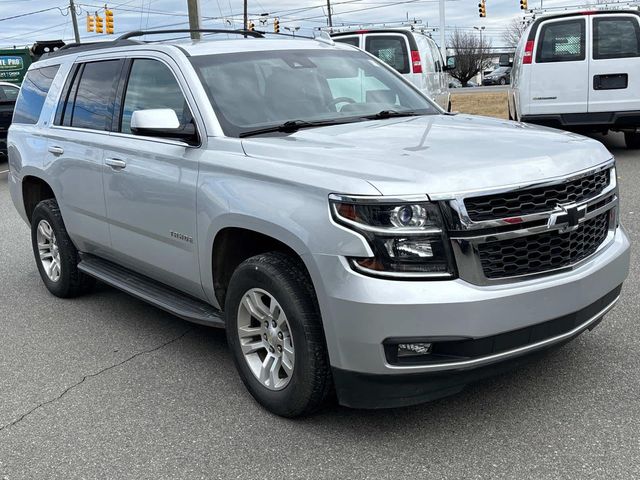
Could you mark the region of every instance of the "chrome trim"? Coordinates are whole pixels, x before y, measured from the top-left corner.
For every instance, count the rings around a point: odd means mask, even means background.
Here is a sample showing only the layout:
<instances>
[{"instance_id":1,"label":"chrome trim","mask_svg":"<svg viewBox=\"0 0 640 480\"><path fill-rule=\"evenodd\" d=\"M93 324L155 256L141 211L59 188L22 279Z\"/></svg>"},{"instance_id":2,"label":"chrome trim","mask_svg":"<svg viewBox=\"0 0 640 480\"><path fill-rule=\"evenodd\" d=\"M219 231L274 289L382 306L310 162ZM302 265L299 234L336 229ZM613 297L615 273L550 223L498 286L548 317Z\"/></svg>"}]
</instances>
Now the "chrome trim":
<instances>
[{"instance_id":1,"label":"chrome trim","mask_svg":"<svg viewBox=\"0 0 640 480\"><path fill-rule=\"evenodd\" d=\"M483 243L504 240L548 232L561 231L567 227L568 222L551 224L547 223L543 225L532 227L526 227L526 223L522 223L524 228L510 231L480 235L461 235L460 232L451 232L450 235L451 240L465 240L474 243ZM591 219L616 207L618 203L618 197L613 195L610 202L603 206L593 211L588 211L588 204L596 204L604 198L596 197L595 201L591 200L587 202L575 205L580 209L585 209L586 213L578 222L578 226ZM553 217L548 214L538 220L547 220ZM553 215L563 212L557 209L550 213Z\"/></svg>"},{"instance_id":2,"label":"chrome trim","mask_svg":"<svg viewBox=\"0 0 640 480\"><path fill-rule=\"evenodd\" d=\"M385 204L408 203L413 203L417 202L422 203L427 203L431 201L428 195L420 194L393 196L346 195L333 193L329 195L329 200L335 202L366 204Z\"/></svg>"},{"instance_id":3,"label":"chrome trim","mask_svg":"<svg viewBox=\"0 0 640 480\"><path fill-rule=\"evenodd\" d=\"M588 328L600 319L613 308L621 296L617 296L609 305L585 322L571 330L562 334L528 345L495 354L468 360L445 363L433 364L414 366L401 366L386 364L387 368L400 371L421 371L426 372L456 370L474 368L524 355L561 342L570 338L580 333Z\"/></svg>"},{"instance_id":4,"label":"chrome trim","mask_svg":"<svg viewBox=\"0 0 640 480\"><path fill-rule=\"evenodd\" d=\"M354 259L350 259L349 262L354 271L358 272L365 275L375 277L395 279L405 279L409 280L422 279L436 279L440 280L453 278L452 273L442 272L434 272L430 273L426 272L388 272L369 269L358 264Z\"/></svg>"},{"instance_id":5,"label":"chrome trim","mask_svg":"<svg viewBox=\"0 0 640 480\"><path fill-rule=\"evenodd\" d=\"M476 195L457 194L454 199L448 202L449 206L457 215L461 224L462 230L478 230L482 229L509 226L513 225L513 220L517 219L520 223L524 223L548 218L555 210L514 217L496 218L495 220L477 221L471 220L468 214L465 203L465 199L480 196L497 195L501 193L510 193L538 188L550 187L574 180L597 173L607 168L606 166L593 169L558 180L547 181L526 186L521 185L516 188L504 188L489 190L482 192L476 192ZM581 202L579 205L595 202L604 198L610 193L617 189L617 181L615 165L608 165L611 169L609 184L600 194L586 201Z\"/></svg>"}]
</instances>

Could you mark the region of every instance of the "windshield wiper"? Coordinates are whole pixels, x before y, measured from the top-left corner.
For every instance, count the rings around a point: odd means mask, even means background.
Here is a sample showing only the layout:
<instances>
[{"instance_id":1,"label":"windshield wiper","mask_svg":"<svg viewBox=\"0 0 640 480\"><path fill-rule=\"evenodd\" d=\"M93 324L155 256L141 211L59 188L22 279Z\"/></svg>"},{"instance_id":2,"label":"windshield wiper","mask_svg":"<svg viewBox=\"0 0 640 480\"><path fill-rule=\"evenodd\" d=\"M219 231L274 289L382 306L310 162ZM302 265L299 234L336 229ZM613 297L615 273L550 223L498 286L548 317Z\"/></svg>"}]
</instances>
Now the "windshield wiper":
<instances>
[{"instance_id":1,"label":"windshield wiper","mask_svg":"<svg viewBox=\"0 0 640 480\"><path fill-rule=\"evenodd\" d=\"M385 119L395 117L400 117L419 116L423 114L412 111L403 111L387 110L383 110L375 114L369 115L362 117L363 118L374 120L379 119Z\"/></svg>"},{"instance_id":2,"label":"windshield wiper","mask_svg":"<svg viewBox=\"0 0 640 480\"><path fill-rule=\"evenodd\" d=\"M268 133L276 132L293 133L301 129L343 124L355 122L353 119L345 120L334 119L334 120L313 121L299 120L291 120L281 124L243 132L238 135L241 138Z\"/></svg>"}]
</instances>

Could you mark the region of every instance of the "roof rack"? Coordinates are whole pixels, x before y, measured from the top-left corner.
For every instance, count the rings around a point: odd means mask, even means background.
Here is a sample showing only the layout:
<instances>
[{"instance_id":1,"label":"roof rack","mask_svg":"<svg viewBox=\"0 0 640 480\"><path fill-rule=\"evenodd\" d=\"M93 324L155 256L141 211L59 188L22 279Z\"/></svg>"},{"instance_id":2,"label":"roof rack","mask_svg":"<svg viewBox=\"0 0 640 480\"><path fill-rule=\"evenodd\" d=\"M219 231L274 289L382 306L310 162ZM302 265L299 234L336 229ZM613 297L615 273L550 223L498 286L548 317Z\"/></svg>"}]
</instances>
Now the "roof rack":
<instances>
[{"instance_id":1,"label":"roof rack","mask_svg":"<svg viewBox=\"0 0 640 480\"><path fill-rule=\"evenodd\" d=\"M142 36L179 33L209 33L230 34L234 34L246 36L250 36L256 38L262 38L265 36L262 32L239 29L171 29L167 30L142 30L129 32L122 35L113 41L116 42Z\"/></svg>"}]
</instances>

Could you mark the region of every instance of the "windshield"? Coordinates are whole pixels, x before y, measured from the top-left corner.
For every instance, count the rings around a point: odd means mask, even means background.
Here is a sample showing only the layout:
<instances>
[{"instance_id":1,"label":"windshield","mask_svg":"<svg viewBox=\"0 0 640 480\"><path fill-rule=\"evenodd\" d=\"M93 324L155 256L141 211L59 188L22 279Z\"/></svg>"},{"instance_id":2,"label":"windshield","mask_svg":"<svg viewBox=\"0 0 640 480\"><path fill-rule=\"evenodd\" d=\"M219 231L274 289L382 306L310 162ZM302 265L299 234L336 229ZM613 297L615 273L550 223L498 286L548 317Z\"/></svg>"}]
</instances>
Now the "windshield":
<instances>
[{"instance_id":1,"label":"windshield","mask_svg":"<svg viewBox=\"0 0 640 480\"><path fill-rule=\"evenodd\" d=\"M491 73L492 75L499 74L507 73L509 69L508 67L500 67L496 69Z\"/></svg>"},{"instance_id":2,"label":"windshield","mask_svg":"<svg viewBox=\"0 0 640 480\"><path fill-rule=\"evenodd\" d=\"M410 112L417 114L437 114L437 108L424 97L410 87L394 72L362 51L326 50L292 50L225 54L191 57L192 62L201 79L226 135L237 137L257 129L279 125L289 121L321 122L332 121L367 121L366 116L371 116L383 111Z\"/></svg>"}]
</instances>

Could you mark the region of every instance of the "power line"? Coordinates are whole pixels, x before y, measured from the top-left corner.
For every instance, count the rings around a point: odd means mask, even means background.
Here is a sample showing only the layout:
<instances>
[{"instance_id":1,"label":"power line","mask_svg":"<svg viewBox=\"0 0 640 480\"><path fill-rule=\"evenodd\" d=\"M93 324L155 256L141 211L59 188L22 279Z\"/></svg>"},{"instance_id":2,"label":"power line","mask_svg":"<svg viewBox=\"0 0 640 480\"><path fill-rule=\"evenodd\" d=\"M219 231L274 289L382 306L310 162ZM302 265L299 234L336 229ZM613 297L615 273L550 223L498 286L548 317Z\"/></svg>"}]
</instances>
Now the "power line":
<instances>
[{"instance_id":1,"label":"power line","mask_svg":"<svg viewBox=\"0 0 640 480\"><path fill-rule=\"evenodd\" d=\"M27 16L41 13L53 10L58 10L62 11L63 8L59 7L51 7L49 8L43 9L12 16L3 18L0 18L0 21L4 21L23 17Z\"/></svg>"}]
</instances>

